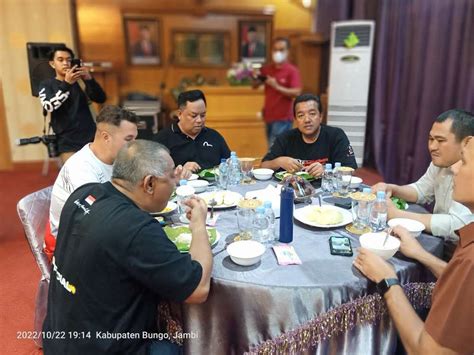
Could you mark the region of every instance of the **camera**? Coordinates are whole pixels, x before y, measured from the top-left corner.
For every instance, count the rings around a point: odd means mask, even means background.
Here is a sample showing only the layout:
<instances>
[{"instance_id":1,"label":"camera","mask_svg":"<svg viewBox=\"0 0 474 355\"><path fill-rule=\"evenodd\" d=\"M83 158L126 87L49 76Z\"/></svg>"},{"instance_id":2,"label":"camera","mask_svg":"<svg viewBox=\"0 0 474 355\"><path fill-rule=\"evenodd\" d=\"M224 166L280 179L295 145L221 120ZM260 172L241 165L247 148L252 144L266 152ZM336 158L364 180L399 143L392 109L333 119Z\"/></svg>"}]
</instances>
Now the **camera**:
<instances>
[{"instance_id":1,"label":"camera","mask_svg":"<svg viewBox=\"0 0 474 355\"><path fill-rule=\"evenodd\" d=\"M58 157L59 155L57 151L57 136L53 134L46 135L46 134L42 136L38 136L27 138L21 138L16 140L15 143L17 146L21 146L25 145L42 143L47 146L48 156L51 158Z\"/></svg>"}]
</instances>

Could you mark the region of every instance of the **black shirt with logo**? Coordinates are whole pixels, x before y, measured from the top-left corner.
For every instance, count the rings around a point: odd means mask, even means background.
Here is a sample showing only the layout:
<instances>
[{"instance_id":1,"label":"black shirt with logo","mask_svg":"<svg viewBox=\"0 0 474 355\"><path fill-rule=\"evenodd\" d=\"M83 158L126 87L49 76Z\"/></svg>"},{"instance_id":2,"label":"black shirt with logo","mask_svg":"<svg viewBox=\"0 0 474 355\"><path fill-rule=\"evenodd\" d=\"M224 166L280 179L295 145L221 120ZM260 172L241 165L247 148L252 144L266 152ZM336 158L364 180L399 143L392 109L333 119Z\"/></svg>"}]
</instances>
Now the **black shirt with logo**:
<instances>
[{"instance_id":1,"label":"black shirt with logo","mask_svg":"<svg viewBox=\"0 0 474 355\"><path fill-rule=\"evenodd\" d=\"M157 307L159 300L163 299L181 302L188 298L199 284L202 274L202 267L187 254L181 254L166 236L158 222L147 213L141 210L128 198L107 182L103 184L87 184L76 190L67 201L62 211L52 268L48 299L48 309L43 328L44 332L43 340L44 354L146 354L148 341L142 333L157 334Z\"/></svg>"},{"instance_id":2,"label":"black shirt with logo","mask_svg":"<svg viewBox=\"0 0 474 355\"><path fill-rule=\"evenodd\" d=\"M173 123L170 127L164 129L158 132L155 140L165 146L170 150L170 154L174 161L175 165L183 165L187 162L192 161L197 163L204 169L210 168L219 165L222 158L228 159L230 155L230 150L225 140L222 135L212 128L204 127L197 137L193 139L182 132L177 123Z\"/></svg>"},{"instance_id":3,"label":"black shirt with logo","mask_svg":"<svg viewBox=\"0 0 474 355\"><path fill-rule=\"evenodd\" d=\"M321 125L321 130L318 139L313 143L308 143L304 142L301 132L296 128L290 130L283 133L277 137L269 152L265 155L262 161L273 160L282 156L286 156L307 161L316 161L322 164L330 163L334 165L335 162L341 162L342 166L347 166L356 169L357 165L352 147L344 131L337 127Z\"/></svg>"}]
</instances>

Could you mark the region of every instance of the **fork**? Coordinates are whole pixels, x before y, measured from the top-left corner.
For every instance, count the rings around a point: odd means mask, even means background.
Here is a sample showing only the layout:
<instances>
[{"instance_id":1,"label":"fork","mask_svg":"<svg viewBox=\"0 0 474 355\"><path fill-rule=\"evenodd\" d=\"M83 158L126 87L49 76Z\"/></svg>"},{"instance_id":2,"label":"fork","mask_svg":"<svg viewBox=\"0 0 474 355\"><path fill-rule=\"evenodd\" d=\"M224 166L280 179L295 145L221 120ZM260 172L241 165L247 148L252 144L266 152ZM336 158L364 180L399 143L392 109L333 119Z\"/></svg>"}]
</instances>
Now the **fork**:
<instances>
[{"instance_id":1,"label":"fork","mask_svg":"<svg viewBox=\"0 0 474 355\"><path fill-rule=\"evenodd\" d=\"M216 202L215 198L212 198L209 202L210 207L211 205L211 210L210 219L212 220L214 216L214 208L217 204L217 200Z\"/></svg>"}]
</instances>

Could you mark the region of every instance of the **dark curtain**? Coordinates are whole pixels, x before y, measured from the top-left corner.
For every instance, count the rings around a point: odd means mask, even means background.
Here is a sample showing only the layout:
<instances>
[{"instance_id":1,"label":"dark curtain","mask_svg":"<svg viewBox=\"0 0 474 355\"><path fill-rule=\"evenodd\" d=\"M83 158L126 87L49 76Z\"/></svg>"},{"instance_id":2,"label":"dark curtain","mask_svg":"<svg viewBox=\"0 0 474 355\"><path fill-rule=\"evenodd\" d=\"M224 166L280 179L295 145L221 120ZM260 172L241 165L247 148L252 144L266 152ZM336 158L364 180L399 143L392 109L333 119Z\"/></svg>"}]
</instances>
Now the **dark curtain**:
<instances>
[{"instance_id":1,"label":"dark curtain","mask_svg":"<svg viewBox=\"0 0 474 355\"><path fill-rule=\"evenodd\" d=\"M430 159L427 144L428 135L434 119L441 113L452 108L460 108L474 112L474 0L319 0L316 15L316 30L329 35L331 22L336 20L359 19L372 19L376 20L375 43L369 103L366 149L385 181L401 184L412 182L421 176L429 165Z\"/></svg>"}]
</instances>

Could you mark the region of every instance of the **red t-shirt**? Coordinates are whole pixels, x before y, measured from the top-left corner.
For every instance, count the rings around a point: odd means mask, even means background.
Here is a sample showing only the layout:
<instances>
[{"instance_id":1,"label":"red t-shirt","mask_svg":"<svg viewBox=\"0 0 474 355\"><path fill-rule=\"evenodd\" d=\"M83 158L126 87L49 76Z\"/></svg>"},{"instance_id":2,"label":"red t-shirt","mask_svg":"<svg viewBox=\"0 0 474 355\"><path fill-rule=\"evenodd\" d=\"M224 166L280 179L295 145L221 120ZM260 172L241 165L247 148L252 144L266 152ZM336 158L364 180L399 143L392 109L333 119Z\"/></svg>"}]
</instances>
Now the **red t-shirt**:
<instances>
[{"instance_id":1,"label":"red t-shirt","mask_svg":"<svg viewBox=\"0 0 474 355\"><path fill-rule=\"evenodd\" d=\"M265 85L265 96L264 113L263 113L265 122L269 123L277 121L291 121L293 117L293 107L292 109L293 99L284 95L270 86ZM260 70L263 75L275 77L278 83L278 84L287 88L297 88L301 87L301 82L299 70L293 65L287 62L281 65L281 67L276 67L275 64L270 64L265 66Z\"/></svg>"}]
</instances>

